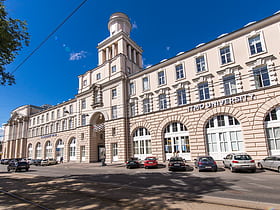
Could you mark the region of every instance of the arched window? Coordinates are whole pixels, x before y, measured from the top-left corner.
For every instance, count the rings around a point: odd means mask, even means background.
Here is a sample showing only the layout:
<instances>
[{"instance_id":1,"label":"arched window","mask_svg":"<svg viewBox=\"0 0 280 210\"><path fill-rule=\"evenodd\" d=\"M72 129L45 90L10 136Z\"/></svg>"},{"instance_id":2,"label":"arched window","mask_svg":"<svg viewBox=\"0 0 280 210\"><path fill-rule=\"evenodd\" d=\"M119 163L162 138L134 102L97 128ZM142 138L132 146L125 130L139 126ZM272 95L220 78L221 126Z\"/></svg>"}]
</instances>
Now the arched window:
<instances>
[{"instance_id":1,"label":"arched window","mask_svg":"<svg viewBox=\"0 0 280 210\"><path fill-rule=\"evenodd\" d=\"M266 133L269 149L270 155L280 155L280 107L278 107L269 112L265 118L265 123Z\"/></svg>"},{"instance_id":2,"label":"arched window","mask_svg":"<svg viewBox=\"0 0 280 210\"><path fill-rule=\"evenodd\" d=\"M230 152L244 152L244 146L241 128L239 121L235 118L227 115L219 115L212 118L207 122L206 127L206 133L207 147L209 155L213 156L215 158L213 159L221 160Z\"/></svg>"},{"instance_id":3,"label":"arched window","mask_svg":"<svg viewBox=\"0 0 280 210\"><path fill-rule=\"evenodd\" d=\"M42 149L41 144L39 141L36 146L36 151L35 158L38 159L42 159Z\"/></svg>"},{"instance_id":4,"label":"arched window","mask_svg":"<svg viewBox=\"0 0 280 210\"><path fill-rule=\"evenodd\" d=\"M181 123L177 122L172 122L167 125L164 130L164 149L166 156L167 161L169 159L173 156L179 156L187 160L191 160L190 154L189 133L187 130L186 126Z\"/></svg>"},{"instance_id":5,"label":"arched window","mask_svg":"<svg viewBox=\"0 0 280 210\"><path fill-rule=\"evenodd\" d=\"M76 140L77 139L73 138L70 143L69 148L69 152L70 160L76 160Z\"/></svg>"},{"instance_id":6,"label":"arched window","mask_svg":"<svg viewBox=\"0 0 280 210\"><path fill-rule=\"evenodd\" d=\"M57 142L56 151L56 157L57 161L60 161L61 157L65 156L64 155L64 144L62 140L60 138Z\"/></svg>"},{"instance_id":7,"label":"arched window","mask_svg":"<svg viewBox=\"0 0 280 210\"><path fill-rule=\"evenodd\" d=\"M47 141L45 148L46 156L47 160L49 158L52 158L52 146L50 141Z\"/></svg>"},{"instance_id":8,"label":"arched window","mask_svg":"<svg viewBox=\"0 0 280 210\"><path fill-rule=\"evenodd\" d=\"M28 147L28 158L31 159L32 157L33 149L32 148L32 144L29 144Z\"/></svg>"},{"instance_id":9,"label":"arched window","mask_svg":"<svg viewBox=\"0 0 280 210\"><path fill-rule=\"evenodd\" d=\"M133 134L133 142L134 152L134 156L142 160L146 158L148 156L152 154L151 147L151 137L150 133L146 128L142 127L139 127Z\"/></svg>"}]
</instances>

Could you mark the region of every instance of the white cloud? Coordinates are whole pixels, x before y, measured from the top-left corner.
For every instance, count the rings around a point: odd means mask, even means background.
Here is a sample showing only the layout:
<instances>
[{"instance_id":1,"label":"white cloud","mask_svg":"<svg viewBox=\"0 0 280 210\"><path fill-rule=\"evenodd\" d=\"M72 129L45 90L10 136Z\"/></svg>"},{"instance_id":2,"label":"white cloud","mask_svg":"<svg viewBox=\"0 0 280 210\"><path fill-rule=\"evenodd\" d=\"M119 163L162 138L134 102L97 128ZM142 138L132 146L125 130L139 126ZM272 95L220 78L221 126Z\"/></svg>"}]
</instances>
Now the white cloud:
<instances>
[{"instance_id":1,"label":"white cloud","mask_svg":"<svg viewBox=\"0 0 280 210\"><path fill-rule=\"evenodd\" d=\"M71 61L80 60L84 58L86 58L86 56L87 52L82 50L82 51L74 53L70 53L69 61L70 60Z\"/></svg>"},{"instance_id":2,"label":"white cloud","mask_svg":"<svg viewBox=\"0 0 280 210\"><path fill-rule=\"evenodd\" d=\"M132 29L138 29L138 27L135 21L132 23Z\"/></svg>"},{"instance_id":3,"label":"white cloud","mask_svg":"<svg viewBox=\"0 0 280 210\"><path fill-rule=\"evenodd\" d=\"M172 48L169 46L167 46L166 49L168 51Z\"/></svg>"}]
</instances>

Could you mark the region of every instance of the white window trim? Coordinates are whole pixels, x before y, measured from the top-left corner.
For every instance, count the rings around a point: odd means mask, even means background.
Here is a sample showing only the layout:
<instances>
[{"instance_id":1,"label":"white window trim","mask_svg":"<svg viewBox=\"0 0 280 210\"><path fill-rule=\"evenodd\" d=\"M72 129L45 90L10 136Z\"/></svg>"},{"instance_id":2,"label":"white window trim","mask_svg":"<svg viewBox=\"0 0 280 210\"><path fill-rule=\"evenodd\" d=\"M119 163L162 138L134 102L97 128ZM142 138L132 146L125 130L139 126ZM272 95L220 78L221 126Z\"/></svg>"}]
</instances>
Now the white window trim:
<instances>
[{"instance_id":1,"label":"white window trim","mask_svg":"<svg viewBox=\"0 0 280 210\"><path fill-rule=\"evenodd\" d=\"M158 82L157 80L158 84L158 88L159 87L163 86L167 84L167 79L166 70L165 69L163 70L164 69L159 69L157 72L157 78ZM162 72L164 73L164 83L163 84L159 84L159 73Z\"/></svg>"},{"instance_id":2,"label":"white window trim","mask_svg":"<svg viewBox=\"0 0 280 210\"><path fill-rule=\"evenodd\" d=\"M232 43L223 43L222 45L218 47L218 51L220 64L221 67L235 63L235 58L233 50L233 46ZM229 47L230 51L230 56L232 61L224 64L222 64L222 59L220 50L224 48L227 48L225 47Z\"/></svg>"},{"instance_id":3,"label":"white window trim","mask_svg":"<svg viewBox=\"0 0 280 210\"><path fill-rule=\"evenodd\" d=\"M143 92L149 91L151 89L150 84L150 76L148 75L146 75L142 77L142 88ZM148 80L148 88L146 89L144 89L144 79L147 78Z\"/></svg>"},{"instance_id":4,"label":"white window trim","mask_svg":"<svg viewBox=\"0 0 280 210\"><path fill-rule=\"evenodd\" d=\"M174 71L175 77L174 76L175 80L175 81L179 81L185 79L186 77L186 72L185 63L183 62L179 62L179 61L175 63L173 69L174 67ZM176 67L177 66L181 64L183 68L184 77L182 78L177 78L177 74Z\"/></svg>"},{"instance_id":5,"label":"white window trim","mask_svg":"<svg viewBox=\"0 0 280 210\"><path fill-rule=\"evenodd\" d=\"M201 74L205 72L208 72L208 66L207 57L206 53L198 53L198 54L194 56L194 65L196 70L195 71L196 74ZM200 57L204 57L205 66L205 70L203 71L198 72L197 66L196 59Z\"/></svg>"},{"instance_id":6,"label":"white window trim","mask_svg":"<svg viewBox=\"0 0 280 210\"><path fill-rule=\"evenodd\" d=\"M246 37L247 47L249 58L250 58L266 53L267 51L266 45L264 39L263 31L253 31L248 35ZM262 45L263 51L258 53L256 53L252 55L251 52L250 48L249 39L254 37L259 35L260 36L260 40Z\"/></svg>"}]
</instances>

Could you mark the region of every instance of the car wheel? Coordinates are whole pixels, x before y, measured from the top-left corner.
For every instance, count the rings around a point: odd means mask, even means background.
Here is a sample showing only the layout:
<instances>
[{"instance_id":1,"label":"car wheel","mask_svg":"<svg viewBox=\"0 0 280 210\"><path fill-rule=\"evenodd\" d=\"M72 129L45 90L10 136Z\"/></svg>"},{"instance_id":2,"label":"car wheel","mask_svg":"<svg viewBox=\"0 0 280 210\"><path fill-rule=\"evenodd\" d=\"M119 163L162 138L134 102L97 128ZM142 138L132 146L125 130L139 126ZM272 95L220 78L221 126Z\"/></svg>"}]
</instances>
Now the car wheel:
<instances>
[{"instance_id":1,"label":"car wheel","mask_svg":"<svg viewBox=\"0 0 280 210\"><path fill-rule=\"evenodd\" d=\"M235 172L234 168L231 166L230 165L230 170L232 173Z\"/></svg>"},{"instance_id":2,"label":"car wheel","mask_svg":"<svg viewBox=\"0 0 280 210\"><path fill-rule=\"evenodd\" d=\"M263 165L260 163L258 163L258 167L261 169L263 169Z\"/></svg>"},{"instance_id":3,"label":"car wheel","mask_svg":"<svg viewBox=\"0 0 280 210\"><path fill-rule=\"evenodd\" d=\"M10 169L8 167L7 171L10 172Z\"/></svg>"},{"instance_id":4,"label":"car wheel","mask_svg":"<svg viewBox=\"0 0 280 210\"><path fill-rule=\"evenodd\" d=\"M26 171L29 171L29 168L26 168Z\"/></svg>"},{"instance_id":5,"label":"car wheel","mask_svg":"<svg viewBox=\"0 0 280 210\"><path fill-rule=\"evenodd\" d=\"M278 173L280 173L280 167L278 167Z\"/></svg>"},{"instance_id":6,"label":"car wheel","mask_svg":"<svg viewBox=\"0 0 280 210\"><path fill-rule=\"evenodd\" d=\"M217 172L217 167L211 170L214 172Z\"/></svg>"},{"instance_id":7,"label":"car wheel","mask_svg":"<svg viewBox=\"0 0 280 210\"><path fill-rule=\"evenodd\" d=\"M251 172L254 173L256 172L256 169L252 169Z\"/></svg>"}]
</instances>

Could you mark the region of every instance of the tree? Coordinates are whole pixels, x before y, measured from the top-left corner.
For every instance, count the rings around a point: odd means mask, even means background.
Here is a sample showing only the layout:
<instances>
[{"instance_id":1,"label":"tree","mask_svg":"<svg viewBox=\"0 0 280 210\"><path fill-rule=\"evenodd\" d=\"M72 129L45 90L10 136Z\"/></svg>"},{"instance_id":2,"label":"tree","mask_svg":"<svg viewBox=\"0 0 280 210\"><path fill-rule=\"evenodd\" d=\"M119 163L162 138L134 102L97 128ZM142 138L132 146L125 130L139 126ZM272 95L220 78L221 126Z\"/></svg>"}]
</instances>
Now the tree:
<instances>
[{"instance_id":1,"label":"tree","mask_svg":"<svg viewBox=\"0 0 280 210\"><path fill-rule=\"evenodd\" d=\"M13 62L15 58L18 53L23 47L23 45L28 46L29 44L29 35L27 31L26 22L18 19L14 19L10 18L5 10L4 1L6 0L0 0L0 85L10 85L15 84L15 80L14 75L6 71L5 66Z\"/></svg>"}]
</instances>

